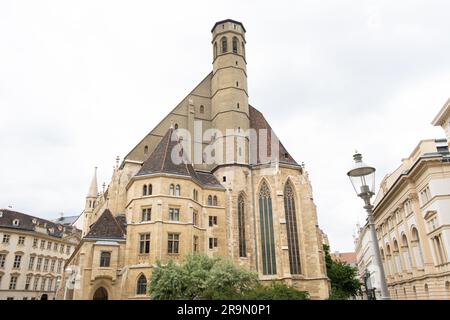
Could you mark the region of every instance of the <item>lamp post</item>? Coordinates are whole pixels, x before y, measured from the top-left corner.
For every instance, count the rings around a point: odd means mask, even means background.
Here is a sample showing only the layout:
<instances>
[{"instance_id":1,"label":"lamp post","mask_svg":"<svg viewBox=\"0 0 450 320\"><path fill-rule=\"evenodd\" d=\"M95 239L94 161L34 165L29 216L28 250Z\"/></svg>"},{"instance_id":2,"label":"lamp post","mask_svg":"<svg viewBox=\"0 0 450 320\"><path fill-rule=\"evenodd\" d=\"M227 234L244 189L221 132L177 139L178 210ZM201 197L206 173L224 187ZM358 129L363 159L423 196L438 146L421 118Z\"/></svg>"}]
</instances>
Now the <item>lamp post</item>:
<instances>
[{"instance_id":1,"label":"lamp post","mask_svg":"<svg viewBox=\"0 0 450 320\"><path fill-rule=\"evenodd\" d=\"M371 240L373 245L375 265L379 271L380 279L380 286L382 299L387 300L391 299L387 287L384 269L382 264L380 251L376 233L373 215L373 206L370 201L371 197L374 195L375 183L375 168L367 165L362 160L362 155L357 151L353 157L355 162L354 166L347 174L349 177L357 195L364 200L364 208L367 212L368 218L367 218L371 236Z\"/></svg>"}]
</instances>

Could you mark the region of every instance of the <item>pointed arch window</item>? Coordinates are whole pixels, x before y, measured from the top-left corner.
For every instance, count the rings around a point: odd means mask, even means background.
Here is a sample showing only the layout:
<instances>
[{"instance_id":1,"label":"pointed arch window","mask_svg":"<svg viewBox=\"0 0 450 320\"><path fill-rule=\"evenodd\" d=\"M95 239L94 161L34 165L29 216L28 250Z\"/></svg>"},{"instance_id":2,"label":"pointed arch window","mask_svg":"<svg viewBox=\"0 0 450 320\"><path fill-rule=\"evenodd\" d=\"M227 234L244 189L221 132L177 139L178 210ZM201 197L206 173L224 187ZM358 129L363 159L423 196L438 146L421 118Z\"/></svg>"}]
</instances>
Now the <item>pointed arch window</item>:
<instances>
[{"instance_id":1,"label":"pointed arch window","mask_svg":"<svg viewBox=\"0 0 450 320\"><path fill-rule=\"evenodd\" d=\"M298 230L296 214L296 210L294 194L294 190L292 185L290 181L288 181L285 186L284 195L284 202L286 223L287 233L288 247L290 270L290 274L301 274L300 251L299 247Z\"/></svg>"},{"instance_id":2,"label":"pointed arch window","mask_svg":"<svg viewBox=\"0 0 450 320\"><path fill-rule=\"evenodd\" d=\"M259 194L259 201L260 223L261 244L263 273L265 275L272 275L277 273L276 268L275 247L274 236L273 221L272 202L270 190L266 182L264 182L261 187Z\"/></svg>"},{"instance_id":3,"label":"pointed arch window","mask_svg":"<svg viewBox=\"0 0 450 320\"><path fill-rule=\"evenodd\" d=\"M241 193L238 198L238 219L239 251L239 256L242 257L246 257L246 244L245 223L245 201L243 196Z\"/></svg>"},{"instance_id":4,"label":"pointed arch window","mask_svg":"<svg viewBox=\"0 0 450 320\"><path fill-rule=\"evenodd\" d=\"M217 56L217 42L215 42L214 45L214 60Z\"/></svg>"},{"instance_id":5,"label":"pointed arch window","mask_svg":"<svg viewBox=\"0 0 450 320\"><path fill-rule=\"evenodd\" d=\"M238 41L237 37L233 37L232 44L233 53L237 54L238 52Z\"/></svg>"},{"instance_id":6,"label":"pointed arch window","mask_svg":"<svg viewBox=\"0 0 450 320\"><path fill-rule=\"evenodd\" d=\"M141 275L138 279L137 284L137 288L136 292L138 295L142 295L146 294L147 288L147 280L145 276L146 275L141 274Z\"/></svg>"},{"instance_id":7,"label":"pointed arch window","mask_svg":"<svg viewBox=\"0 0 450 320\"><path fill-rule=\"evenodd\" d=\"M222 37L221 40L221 45L222 53L226 53L228 50L227 43L227 39L226 37Z\"/></svg>"}]
</instances>

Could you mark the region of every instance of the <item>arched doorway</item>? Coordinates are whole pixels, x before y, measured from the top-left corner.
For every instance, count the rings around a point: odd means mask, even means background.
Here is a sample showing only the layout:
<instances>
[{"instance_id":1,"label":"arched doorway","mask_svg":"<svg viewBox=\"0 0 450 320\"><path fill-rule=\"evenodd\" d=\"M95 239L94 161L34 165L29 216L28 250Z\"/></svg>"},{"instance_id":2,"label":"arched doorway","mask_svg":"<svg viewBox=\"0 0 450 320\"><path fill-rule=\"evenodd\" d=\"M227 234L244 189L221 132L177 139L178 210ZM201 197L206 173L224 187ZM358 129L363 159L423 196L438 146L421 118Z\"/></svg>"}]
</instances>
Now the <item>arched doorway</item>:
<instances>
[{"instance_id":1,"label":"arched doorway","mask_svg":"<svg viewBox=\"0 0 450 320\"><path fill-rule=\"evenodd\" d=\"M101 287L99 287L95 292L93 296L93 300L108 300L108 294L105 288Z\"/></svg>"},{"instance_id":2,"label":"arched doorway","mask_svg":"<svg viewBox=\"0 0 450 320\"><path fill-rule=\"evenodd\" d=\"M41 297L41 300L48 300L48 295L47 294L43 294Z\"/></svg>"}]
</instances>

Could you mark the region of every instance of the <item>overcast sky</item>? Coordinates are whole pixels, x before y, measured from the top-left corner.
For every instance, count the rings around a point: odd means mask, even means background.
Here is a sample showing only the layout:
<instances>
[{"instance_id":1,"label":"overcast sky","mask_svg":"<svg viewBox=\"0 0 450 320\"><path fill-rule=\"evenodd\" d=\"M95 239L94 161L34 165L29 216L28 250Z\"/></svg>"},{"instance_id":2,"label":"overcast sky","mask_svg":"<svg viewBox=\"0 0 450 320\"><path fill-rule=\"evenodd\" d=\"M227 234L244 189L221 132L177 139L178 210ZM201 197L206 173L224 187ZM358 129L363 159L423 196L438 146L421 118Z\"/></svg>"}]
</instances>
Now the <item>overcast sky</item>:
<instances>
[{"instance_id":1,"label":"overcast sky","mask_svg":"<svg viewBox=\"0 0 450 320\"><path fill-rule=\"evenodd\" d=\"M258 1L65 1L29 1L1 0L0 5L0 208L11 206L16 210L54 220L62 211L66 215L76 215L82 212L94 166L98 166L99 185L110 180L116 156L123 157L176 105L212 70L211 28L216 21L228 18L242 21L246 28L249 98L250 103L264 113L279 138L298 162L304 161L312 181L320 226L329 235L332 250L353 251L353 236L357 222L364 223L362 200L357 199L346 175L355 149L363 153L364 160L377 168L377 182L400 164L401 159L408 156L421 139L445 137L443 131L429 124L450 95L450 3L446 1L366 1L362 0Z\"/></svg>"}]
</instances>

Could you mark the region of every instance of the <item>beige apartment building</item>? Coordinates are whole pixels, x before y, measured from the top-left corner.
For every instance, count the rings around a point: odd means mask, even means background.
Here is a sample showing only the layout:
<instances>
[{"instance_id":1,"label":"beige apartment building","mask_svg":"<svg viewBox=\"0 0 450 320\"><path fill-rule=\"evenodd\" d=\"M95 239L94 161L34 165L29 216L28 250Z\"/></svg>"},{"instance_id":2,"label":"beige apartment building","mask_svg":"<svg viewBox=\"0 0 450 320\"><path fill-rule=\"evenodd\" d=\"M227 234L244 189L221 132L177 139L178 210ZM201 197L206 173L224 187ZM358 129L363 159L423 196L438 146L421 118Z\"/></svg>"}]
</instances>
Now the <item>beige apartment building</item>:
<instances>
[{"instance_id":1,"label":"beige apartment building","mask_svg":"<svg viewBox=\"0 0 450 320\"><path fill-rule=\"evenodd\" d=\"M249 104L247 80L246 31L242 23L229 19L215 23L212 29L212 71L152 130L116 165L111 182L104 191L98 192L95 175L85 201L83 239L67 263L65 275L59 297L67 299L148 299L147 284L157 261L182 260L187 254L198 253L229 258L237 265L257 272L261 281L284 281L302 290L308 291L313 299L326 299L329 294L329 281L326 275L322 242L310 181L304 167L295 161L275 135L262 113Z\"/></svg>"},{"instance_id":2,"label":"beige apartment building","mask_svg":"<svg viewBox=\"0 0 450 320\"><path fill-rule=\"evenodd\" d=\"M81 237L81 231L70 226L66 226L18 212L7 209L0 209L0 300L12 300L17 299L22 300L53 299L61 281L64 264L73 252Z\"/></svg>"},{"instance_id":3,"label":"beige apartment building","mask_svg":"<svg viewBox=\"0 0 450 320\"><path fill-rule=\"evenodd\" d=\"M392 299L450 299L450 265L449 261L450 251L450 159L446 140L425 140L420 142L411 155L405 159L400 167L382 180L380 190L375 202L374 215L379 243L390 293Z\"/></svg>"}]
</instances>

